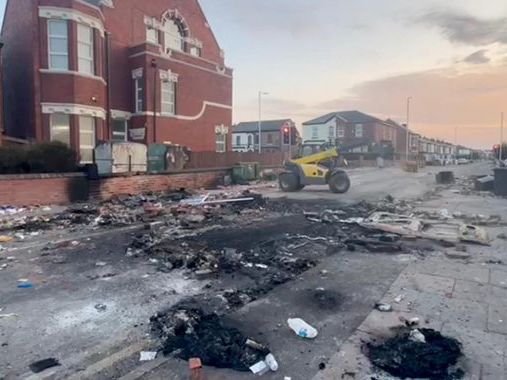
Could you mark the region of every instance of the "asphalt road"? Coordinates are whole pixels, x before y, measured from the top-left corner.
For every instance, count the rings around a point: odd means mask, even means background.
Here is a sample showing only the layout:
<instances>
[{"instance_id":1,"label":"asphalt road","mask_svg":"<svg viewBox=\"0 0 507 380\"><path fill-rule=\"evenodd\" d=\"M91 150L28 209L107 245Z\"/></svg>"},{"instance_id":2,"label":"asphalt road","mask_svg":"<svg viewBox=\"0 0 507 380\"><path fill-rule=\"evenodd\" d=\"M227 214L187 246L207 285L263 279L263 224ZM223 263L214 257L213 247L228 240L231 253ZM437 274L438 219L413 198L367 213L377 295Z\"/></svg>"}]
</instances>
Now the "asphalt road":
<instances>
[{"instance_id":1,"label":"asphalt road","mask_svg":"<svg viewBox=\"0 0 507 380\"><path fill-rule=\"evenodd\" d=\"M428 167L420 169L418 173L407 173L396 167L382 168L384 169L372 168L352 169L348 171L352 186L347 194L335 194L330 192L327 186L306 186L302 191L293 193L285 193L277 189L262 189L263 194L273 199L286 198L296 200L309 200L318 199L341 202L367 200L372 201L378 200L390 195L397 199L413 199L418 198L435 188L435 174L440 171L447 170L453 171L457 177L467 177L473 175L488 174L492 172L493 165L489 162L480 162L472 164L441 167Z\"/></svg>"}]
</instances>

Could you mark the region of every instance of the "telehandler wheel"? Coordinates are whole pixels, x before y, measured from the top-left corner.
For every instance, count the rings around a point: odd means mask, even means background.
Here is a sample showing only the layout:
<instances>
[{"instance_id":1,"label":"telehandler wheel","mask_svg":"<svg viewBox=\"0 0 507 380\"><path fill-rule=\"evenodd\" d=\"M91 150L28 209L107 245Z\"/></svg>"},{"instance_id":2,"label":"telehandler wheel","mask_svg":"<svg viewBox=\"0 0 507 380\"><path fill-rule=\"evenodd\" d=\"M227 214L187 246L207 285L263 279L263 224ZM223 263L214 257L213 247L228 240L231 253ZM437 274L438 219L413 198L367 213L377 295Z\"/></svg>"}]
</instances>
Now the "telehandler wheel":
<instances>
[{"instance_id":1,"label":"telehandler wheel","mask_svg":"<svg viewBox=\"0 0 507 380\"><path fill-rule=\"evenodd\" d=\"M298 191L302 189L301 185L299 183L299 179L297 175L293 173L287 172L283 173L280 173L279 178L279 184L282 191L287 192L293 192Z\"/></svg>"},{"instance_id":2,"label":"telehandler wheel","mask_svg":"<svg viewBox=\"0 0 507 380\"><path fill-rule=\"evenodd\" d=\"M329 187L332 192L341 194L346 193L349 189L351 184L348 175L344 172L338 172L333 174L332 174L328 181Z\"/></svg>"}]
</instances>

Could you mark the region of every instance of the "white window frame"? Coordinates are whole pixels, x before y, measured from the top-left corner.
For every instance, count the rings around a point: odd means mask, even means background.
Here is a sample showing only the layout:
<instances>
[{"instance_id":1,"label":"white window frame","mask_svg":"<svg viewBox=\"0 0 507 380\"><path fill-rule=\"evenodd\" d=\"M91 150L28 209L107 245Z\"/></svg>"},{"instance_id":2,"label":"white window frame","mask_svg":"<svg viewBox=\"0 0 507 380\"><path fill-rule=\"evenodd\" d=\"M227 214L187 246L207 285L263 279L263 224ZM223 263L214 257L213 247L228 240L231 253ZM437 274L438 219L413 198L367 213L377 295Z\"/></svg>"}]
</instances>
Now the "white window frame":
<instances>
[{"instance_id":1,"label":"white window frame","mask_svg":"<svg viewBox=\"0 0 507 380\"><path fill-rule=\"evenodd\" d=\"M135 102L134 109L135 113L138 113L143 112L144 106L144 94L143 77L137 77L133 79L135 80L134 81Z\"/></svg>"},{"instance_id":2,"label":"white window frame","mask_svg":"<svg viewBox=\"0 0 507 380\"><path fill-rule=\"evenodd\" d=\"M345 127L342 125L338 125L336 129L337 137L338 138L344 138L345 136Z\"/></svg>"},{"instance_id":3,"label":"white window frame","mask_svg":"<svg viewBox=\"0 0 507 380\"><path fill-rule=\"evenodd\" d=\"M93 156L93 150L95 149L96 133L96 121L94 117L92 116L84 115L80 115L79 118L79 148L80 158L81 156L81 151L86 149L87 150L92 150L92 158ZM92 130L90 131L86 131L86 134L91 134L92 136L92 141L93 141L92 145L84 145L82 141L81 136L82 135L84 131L82 129L82 120L84 119L91 120L92 122ZM93 159L92 161L83 160L81 157L80 162L81 163L92 163Z\"/></svg>"},{"instance_id":4,"label":"white window frame","mask_svg":"<svg viewBox=\"0 0 507 380\"><path fill-rule=\"evenodd\" d=\"M202 49L196 46L191 46L189 50L189 53L193 56L197 57L201 57L202 55Z\"/></svg>"},{"instance_id":5,"label":"white window frame","mask_svg":"<svg viewBox=\"0 0 507 380\"><path fill-rule=\"evenodd\" d=\"M242 145L241 142L242 140L240 135L237 135L235 140L236 144L236 146L240 146Z\"/></svg>"},{"instance_id":6,"label":"white window frame","mask_svg":"<svg viewBox=\"0 0 507 380\"><path fill-rule=\"evenodd\" d=\"M356 138L363 138L364 136L364 128L363 124L357 123L359 124L355 124L355 126L354 130L355 134L354 134Z\"/></svg>"},{"instance_id":7,"label":"white window frame","mask_svg":"<svg viewBox=\"0 0 507 380\"><path fill-rule=\"evenodd\" d=\"M53 141L59 141L64 143L68 146L72 145L71 144L70 129L70 115L61 113L53 113L55 114L50 114L50 140ZM54 131L55 129L64 130L66 130L68 135L68 141L63 142L63 141L54 139ZM60 117L62 116L66 118L66 125L60 125L56 126L55 124L55 120L53 119L57 116Z\"/></svg>"},{"instance_id":8,"label":"white window frame","mask_svg":"<svg viewBox=\"0 0 507 380\"><path fill-rule=\"evenodd\" d=\"M319 138L319 126L314 125L313 127L312 125L312 140L315 140Z\"/></svg>"},{"instance_id":9,"label":"white window frame","mask_svg":"<svg viewBox=\"0 0 507 380\"><path fill-rule=\"evenodd\" d=\"M181 33L178 25L176 21L172 19L166 19L163 26L164 32L164 47L166 52L170 50L180 51L184 51L184 37ZM177 29L175 32L173 26Z\"/></svg>"},{"instance_id":10,"label":"white window frame","mask_svg":"<svg viewBox=\"0 0 507 380\"><path fill-rule=\"evenodd\" d=\"M165 115L175 115L176 90L176 82L169 79L161 79L161 113Z\"/></svg>"},{"instance_id":11,"label":"white window frame","mask_svg":"<svg viewBox=\"0 0 507 380\"><path fill-rule=\"evenodd\" d=\"M124 142L128 141L128 120L126 119L113 119L112 134L112 141L115 142ZM124 127L124 128L123 132L115 132L114 129L114 125L115 123L119 123L122 122ZM123 138L119 139L115 139L115 135L119 136L123 136Z\"/></svg>"},{"instance_id":12,"label":"white window frame","mask_svg":"<svg viewBox=\"0 0 507 380\"><path fill-rule=\"evenodd\" d=\"M47 21L48 43L48 68L55 70L69 70L69 45L68 20L55 20L51 19ZM55 39L65 41L66 51L64 52L52 51L52 45L51 41ZM64 24L66 32L65 35L51 34L51 24ZM65 67L56 67L52 65L52 56L59 57L66 57L66 63Z\"/></svg>"},{"instance_id":13,"label":"white window frame","mask_svg":"<svg viewBox=\"0 0 507 380\"><path fill-rule=\"evenodd\" d=\"M332 141L334 138L335 140L336 134L335 126L334 125L330 125L329 128L329 137Z\"/></svg>"},{"instance_id":14,"label":"white window frame","mask_svg":"<svg viewBox=\"0 0 507 380\"><path fill-rule=\"evenodd\" d=\"M95 67L94 50L95 46L94 41L94 29L90 26L78 23L77 26L77 42L78 64L78 72L91 75L95 75ZM87 56L81 54L80 46L84 46L91 54ZM84 40L82 32L86 30L90 38L89 40Z\"/></svg>"},{"instance_id":15,"label":"white window frame","mask_svg":"<svg viewBox=\"0 0 507 380\"><path fill-rule=\"evenodd\" d=\"M216 145L216 152L219 153L225 153L227 149L227 134L225 133L215 133Z\"/></svg>"},{"instance_id":16,"label":"white window frame","mask_svg":"<svg viewBox=\"0 0 507 380\"><path fill-rule=\"evenodd\" d=\"M155 28L150 26L146 26L146 41L150 43L157 44L157 46L160 42L159 32L158 29Z\"/></svg>"}]
</instances>

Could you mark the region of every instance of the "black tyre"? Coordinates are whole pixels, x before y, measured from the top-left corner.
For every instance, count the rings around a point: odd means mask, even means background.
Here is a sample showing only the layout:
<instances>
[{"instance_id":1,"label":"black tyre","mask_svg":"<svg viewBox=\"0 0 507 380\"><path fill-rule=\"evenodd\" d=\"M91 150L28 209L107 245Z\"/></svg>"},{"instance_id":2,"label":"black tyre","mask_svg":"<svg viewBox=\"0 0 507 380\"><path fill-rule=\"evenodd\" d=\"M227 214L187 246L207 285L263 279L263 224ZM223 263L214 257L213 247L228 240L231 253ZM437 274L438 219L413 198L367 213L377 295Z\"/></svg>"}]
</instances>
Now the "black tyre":
<instances>
[{"instance_id":1,"label":"black tyre","mask_svg":"<svg viewBox=\"0 0 507 380\"><path fill-rule=\"evenodd\" d=\"M298 176L296 174L287 172L285 173L281 173L279 176L279 184L282 191L287 192L293 192L297 191L301 189Z\"/></svg>"},{"instance_id":2,"label":"black tyre","mask_svg":"<svg viewBox=\"0 0 507 380\"><path fill-rule=\"evenodd\" d=\"M329 187L332 192L341 194L346 193L349 189L351 184L348 175L344 172L338 172L333 174L332 174L328 181Z\"/></svg>"}]
</instances>

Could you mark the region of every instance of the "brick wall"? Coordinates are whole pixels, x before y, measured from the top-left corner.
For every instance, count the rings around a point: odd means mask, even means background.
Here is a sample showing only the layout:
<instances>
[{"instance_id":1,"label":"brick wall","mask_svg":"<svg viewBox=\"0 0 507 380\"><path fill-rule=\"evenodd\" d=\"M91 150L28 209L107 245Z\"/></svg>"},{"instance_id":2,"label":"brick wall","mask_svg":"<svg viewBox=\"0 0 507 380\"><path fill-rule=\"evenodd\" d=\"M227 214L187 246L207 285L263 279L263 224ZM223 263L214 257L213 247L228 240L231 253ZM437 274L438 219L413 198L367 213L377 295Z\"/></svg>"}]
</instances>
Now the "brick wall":
<instances>
[{"instance_id":1,"label":"brick wall","mask_svg":"<svg viewBox=\"0 0 507 380\"><path fill-rule=\"evenodd\" d=\"M190 189L213 188L223 183L223 177L230 172L225 168L224 170L200 171L160 175L117 176L90 181L90 198L98 200L108 199L116 195L136 194L148 192L163 192L185 188Z\"/></svg>"},{"instance_id":2,"label":"brick wall","mask_svg":"<svg viewBox=\"0 0 507 380\"><path fill-rule=\"evenodd\" d=\"M31 206L47 204L66 204L75 201L87 199L88 195L88 180L81 174L65 174L63 175L4 175L0 176L0 205L27 206Z\"/></svg>"},{"instance_id":3,"label":"brick wall","mask_svg":"<svg viewBox=\"0 0 507 380\"><path fill-rule=\"evenodd\" d=\"M227 169L218 169L205 171L190 171L179 173L160 175L137 175L108 177L97 180L89 180L80 173L68 174L12 175L0 175L0 205L25 206L60 204L66 204L77 201L90 199L99 200L105 200L117 195L137 194L147 192L163 192L175 189L184 188L190 189L213 188L223 183L223 177L231 171Z\"/></svg>"}]
</instances>

